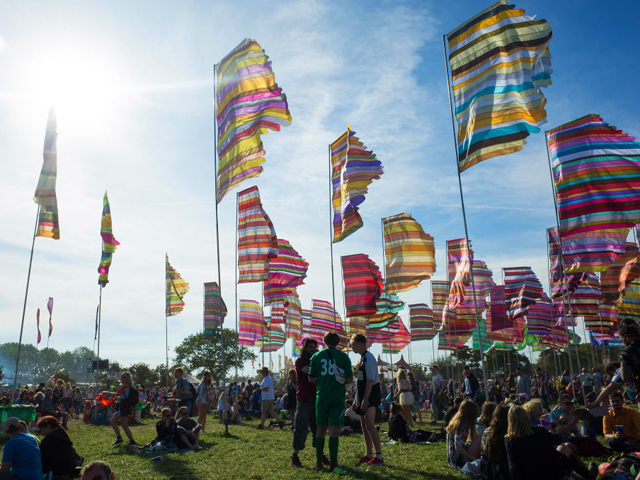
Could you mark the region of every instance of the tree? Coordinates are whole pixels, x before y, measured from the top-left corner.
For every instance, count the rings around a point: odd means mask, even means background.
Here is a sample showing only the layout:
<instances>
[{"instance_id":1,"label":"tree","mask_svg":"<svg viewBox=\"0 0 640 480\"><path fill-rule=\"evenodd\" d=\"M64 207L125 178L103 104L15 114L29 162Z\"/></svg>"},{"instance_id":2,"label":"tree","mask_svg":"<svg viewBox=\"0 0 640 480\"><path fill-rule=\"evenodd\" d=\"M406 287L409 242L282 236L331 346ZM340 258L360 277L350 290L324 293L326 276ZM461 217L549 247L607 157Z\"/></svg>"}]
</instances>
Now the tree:
<instances>
[{"instance_id":1,"label":"tree","mask_svg":"<svg viewBox=\"0 0 640 480\"><path fill-rule=\"evenodd\" d=\"M136 384L140 384L146 387L156 385L158 382L158 375L148 364L144 363L138 363L130 366L127 370L131 373L133 380Z\"/></svg>"},{"instance_id":2,"label":"tree","mask_svg":"<svg viewBox=\"0 0 640 480\"><path fill-rule=\"evenodd\" d=\"M246 347L239 344L236 332L230 329L223 329L225 370L222 366L223 353L220 341L220 330L216 329L213 335L200 332L189 336L175 349L176 357L176 363L184 365L193 374L200 373L204 370L211 370L214 382L224 382L229 369L242 368L244 362L256 359L256 355Z\"/></svg>"}]
</instances>

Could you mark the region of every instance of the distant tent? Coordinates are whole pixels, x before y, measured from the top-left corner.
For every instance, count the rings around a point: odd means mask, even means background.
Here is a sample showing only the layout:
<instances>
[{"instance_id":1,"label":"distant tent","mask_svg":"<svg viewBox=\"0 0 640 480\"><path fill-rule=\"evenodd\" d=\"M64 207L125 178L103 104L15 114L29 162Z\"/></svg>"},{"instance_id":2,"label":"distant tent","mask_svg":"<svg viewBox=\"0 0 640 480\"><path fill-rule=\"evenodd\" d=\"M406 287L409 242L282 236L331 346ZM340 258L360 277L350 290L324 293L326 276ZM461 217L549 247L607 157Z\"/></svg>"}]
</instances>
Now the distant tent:
<instances>
[{"instance_id":1,"label":"distant tent","mask_svg":"<svg viewBox=\"0 0 640 480\"><path fill-rule=\"evenodd\" d=\"M377 365L378 367L382 367L389 366L390 364L386 362L384 362L381 358L379 354L377 360Z\"/></svg>"},{"instance_id":2,"label":"distant tent","mask_svg":"<svg viewBox=\"0 0 640 480\"><path fill-rule=\"evenodd\" d=\"M399 360L394 364L394 367L405 369L408 369L410 366L404 359L402 354Z\"/></svg>"}]
</instances>

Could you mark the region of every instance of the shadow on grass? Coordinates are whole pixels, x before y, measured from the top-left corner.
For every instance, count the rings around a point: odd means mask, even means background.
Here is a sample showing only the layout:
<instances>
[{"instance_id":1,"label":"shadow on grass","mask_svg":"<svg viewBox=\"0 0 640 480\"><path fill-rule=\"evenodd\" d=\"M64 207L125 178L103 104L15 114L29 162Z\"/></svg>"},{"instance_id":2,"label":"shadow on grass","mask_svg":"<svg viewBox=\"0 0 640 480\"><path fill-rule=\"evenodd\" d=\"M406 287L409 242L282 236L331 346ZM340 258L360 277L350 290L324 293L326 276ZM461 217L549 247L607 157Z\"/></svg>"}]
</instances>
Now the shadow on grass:
<instances>
[{"instance_id":1,"label":"shadow on grass","mask_svg":"<svg viewBox=\"0 0 640 480\"><path fill-rule=\"evenodd\" d=\"M192 468L193 461L186 457L182 456L180 452L174 452L162 455L162 461L150 461L151 466L159 473L164 475L169 474L173 478L179 479L196 478L200 478L200 472Z\"/></svg>"}]
</instances>

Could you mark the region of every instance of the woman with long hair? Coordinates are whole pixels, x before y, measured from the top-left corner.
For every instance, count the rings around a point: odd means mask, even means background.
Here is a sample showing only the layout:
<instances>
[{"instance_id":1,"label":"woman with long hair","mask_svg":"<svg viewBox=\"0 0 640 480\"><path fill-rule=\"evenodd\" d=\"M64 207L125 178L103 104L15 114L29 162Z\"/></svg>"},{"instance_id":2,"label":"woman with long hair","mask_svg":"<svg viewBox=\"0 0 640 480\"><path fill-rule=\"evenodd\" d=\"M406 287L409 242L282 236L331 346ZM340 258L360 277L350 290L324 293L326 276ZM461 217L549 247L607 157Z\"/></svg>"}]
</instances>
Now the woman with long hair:
<instances>
[{"instance_id":1,"label":"woman with long hair","mask_svg":"<svg viewBox=\"0 0 640 480\"><path fill-rule=\"evenodd\" d=\"M130 396L134 395L137 400L137 392L133 387L132 378L130 372L123 372L121 376L121 385L116 392L115 395L119 400L117 404L118 408L111 420L111 425L117 437L113 445L123 443L118 426L119 419L123 429L129 440L129 445L134 445L136 444L131 431L128 426L129 416L132 411L132 405L134 399Z\"/></svg>"},{"instance_id":2,"label":"woman with long hair","mask_svg":"<svg viewBox=\"0 0 640 480\"><path fill-rule=\"evenodd\" d=\"M480 445L481 437L477 434L476 425L476 420L478 413L477 405L471 400L464 400L461 404L457 412L447 426L447 458L449 465L460 469L468 462L478 459L480 454Z\"/></svg>"},{"instance_id":3,"label":"woman with long hair","mask_svg":"<svg viewBox=\"0 0 640 480\"><path fill-rule=\"evenodd\" d=\"M414 402L414 397L412 391L412 387L405 370L399 369L397 374L398 402L402 407L402 414L411 429L413 426L413 420L411 412L411 408Z\"/></svg>"},{"instance_id":4,"label":"woman with long hair","mask_svg":"<svg viewBox=\"0 0 640 480\"><path fill-rule=\"evenodd\" d=\"M494 412L497 406L497 404L493 402L485 402L481 408L481 412L480 416L477 420L476 426L479 434L481 437L486 428L488 428L492 420Z\"/></svg>"},{"instance_id":5,"label":"woman with long hair","mask_svg":"<svg viewBox=\"0 0 640 480\"><path fill-rule=\"evenodd\" d=\"M43 473L53 472L54 478L59 476L68 478L74 474L76 466L75 451L73 447L73 443L68 434L58 423L57 419L52 416L44 416L38 420L37 426L43 438L40 445L42 468Z\"/></svg>"},{"instance_id":6,"label":"woman with long hair","mask_svg":"<svg viewBox=\"0 0 640 480\"><path fill-rule=\"evenodd\" d=\"M495 407L490 424L485 430L482 436L481 445L482 471L486 480L505 480L509 479L509 466L506 455L504 438L508 429L508 420L509 406L502 404Z\"/></svg>"},{"instance_id":7,"label":"woman with long hair","mask_svg":"<svg viewBox=\"0 0 640 480\"><path fill-rule=\"evenodd\" d=\"M571 474L572 468L585 479L592 479L596 477L572 451L569 446L565 444L559 445L561 441L560 437L549 432L542 427L532 426L529 414L520 406L515 405L510 408L508 415L508 429L505 438L505 445L509 466L510 478L517 480L537 480L543 478L547 480L559 480L567 478Z\"/></svg>"},{"instance_id":8,"label":"woman with long hair","mask_svg":"<svg viewBox=\"0 0 640 480\"><path fill-rule=\"evenodd\" d=\"M297 405L297 399L296 395L297 389L297 375L295 369L290 369L288 374L287 387L286 385L287 393L287 401L285 406L289 413L292 427L291 428L292 430L295 423L295 413Z\"/></svg>"},{"instance_id":9,"label":"woman with long hair","mask_svg":"<svg viewBox=\"0 0 640 480\"><path fill-rule=\"evenodd\" d=\"M206 421L206 416L209 410L209 404L211 400L212 383L212 375L209 370L205 370L197 390L196 404L198 411L198 422L202 427L202 434L208 434L205 429Z\"/></svg>"}]
</instances>

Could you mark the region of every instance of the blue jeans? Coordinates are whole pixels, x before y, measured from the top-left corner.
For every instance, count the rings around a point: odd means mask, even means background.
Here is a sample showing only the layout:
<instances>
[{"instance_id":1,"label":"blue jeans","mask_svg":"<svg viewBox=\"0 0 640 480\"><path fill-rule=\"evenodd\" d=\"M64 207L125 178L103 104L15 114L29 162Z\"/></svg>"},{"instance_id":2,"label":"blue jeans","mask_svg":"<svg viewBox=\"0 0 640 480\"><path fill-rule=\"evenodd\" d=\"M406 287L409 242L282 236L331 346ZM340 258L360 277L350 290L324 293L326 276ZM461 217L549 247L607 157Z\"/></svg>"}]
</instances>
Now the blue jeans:
<instances>
[{"instance_id":1,"label":"blue jeans","mask_svg":"<svg viewBox=\"0 0 640 480\"><path fill-rule=\"evenodd\" d=\"M315 402L298 401L296 409L294 429L293 440L293 449L300 451L304 449L308 432L309 427L311 430L314 442L317 428L316 423L316 415Z\"/></svg>"}]
</instances>

